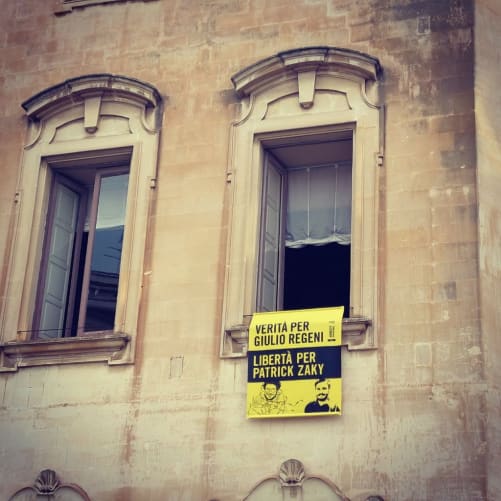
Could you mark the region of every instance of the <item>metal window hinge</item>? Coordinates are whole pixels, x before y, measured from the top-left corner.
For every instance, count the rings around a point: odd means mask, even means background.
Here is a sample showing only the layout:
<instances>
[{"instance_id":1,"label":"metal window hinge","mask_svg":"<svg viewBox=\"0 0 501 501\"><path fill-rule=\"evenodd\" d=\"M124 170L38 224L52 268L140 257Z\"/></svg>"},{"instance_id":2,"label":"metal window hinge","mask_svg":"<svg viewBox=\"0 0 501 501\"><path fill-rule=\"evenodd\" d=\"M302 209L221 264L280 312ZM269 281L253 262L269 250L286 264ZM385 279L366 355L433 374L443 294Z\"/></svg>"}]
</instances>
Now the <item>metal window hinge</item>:
<instances>
[{"instance_id":1,"label":"metal window hinge","mask_svg":"<svg viewBox=\"0 0 501 501\"><path fill-rule=\"evenodd\" d=\"M151 189L155 189L156 188L157 182L156 178L150 178L150 187Z\"/></svg>"},{"instance_id":2,"label":"metal window hinge","mask_svg":"<svg viewBox=\"0 0 501 501\"><path fill-rule=\"evenodd\" d=\"M226 183L231 185L233 176L233 171L228 171L226 174Z\"/></svg>"},{"instance_id":3,"label":"metal window hinge","mask_svg":"<svg viewBox=\"0 0 501 501\"><path fill-rule=\"evenodd\" d=\"M384 155L382 154L377 154L376 160L376 164L378 167L382 167L384 162Z\"/></svg>"},{"instance_id":4,"label":"metal window hinge","mask_svg":"<svg viewBox=\"0 0 501 501\"><path fill-rule=\"evenodd\" d=\"M15 193L14 200L14 204L19 204L21 200L21 191L20 193L19 191Z\"/></svg>"}]
</instances>

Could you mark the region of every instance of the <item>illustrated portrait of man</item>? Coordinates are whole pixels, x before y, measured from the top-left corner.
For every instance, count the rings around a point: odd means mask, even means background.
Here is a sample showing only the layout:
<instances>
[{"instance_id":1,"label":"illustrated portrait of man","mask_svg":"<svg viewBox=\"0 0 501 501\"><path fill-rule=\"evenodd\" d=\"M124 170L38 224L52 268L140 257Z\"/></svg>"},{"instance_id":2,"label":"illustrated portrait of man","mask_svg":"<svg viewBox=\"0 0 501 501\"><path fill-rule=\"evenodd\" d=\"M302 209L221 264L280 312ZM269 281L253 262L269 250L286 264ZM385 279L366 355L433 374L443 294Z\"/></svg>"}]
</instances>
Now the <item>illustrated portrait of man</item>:
<instances>
[{"instance_id":1,"label":"illustrated portrait of man","mask_svg":"<svg viewBox=\"0 0 501 501\"><path fill-rule=\"evenodd\" d=\"M340 412L340 408L337 404L330 401L330 384L328 380L322 378L315 381L315 386L316 400L308 403L303 411L306 413L331 412Z\"/></svg>"},{"instance_id":2,"label":"illustrated portrait of man","mask_svg":"<svg viewBox=\"0 0 501 501\"><path fill-rule=\"evenodd\" d=\"M260 393L253 399L249 409L249 413L255 415L268 415L281 414L285 412L286 399L281 390L281 382L278 380L267 380L262 383Z\"/></svg>"}]
</instances>

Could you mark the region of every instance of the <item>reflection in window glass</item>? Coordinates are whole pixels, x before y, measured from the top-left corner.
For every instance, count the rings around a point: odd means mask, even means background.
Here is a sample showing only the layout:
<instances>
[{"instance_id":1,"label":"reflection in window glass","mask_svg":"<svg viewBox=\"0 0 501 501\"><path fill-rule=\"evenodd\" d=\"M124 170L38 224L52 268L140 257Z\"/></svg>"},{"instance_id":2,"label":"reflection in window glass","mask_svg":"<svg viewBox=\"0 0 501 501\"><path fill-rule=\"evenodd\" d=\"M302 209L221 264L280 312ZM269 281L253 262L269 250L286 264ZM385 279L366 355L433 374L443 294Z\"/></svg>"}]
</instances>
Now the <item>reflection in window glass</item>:
<instances>
[{"instance_id":1,"label":"reflection in window glass","mask_svg":"<svg viewBox=\"0 0 501 501\"><path fill-rule=\"evenodd\" d=\"M102 177L99 194L97 218L93 243L90 275L85 320L85 331L113 330L117 299L120 265L122 250L125 218L128 178L128 174Z\"/></svg>"}]
</instances>

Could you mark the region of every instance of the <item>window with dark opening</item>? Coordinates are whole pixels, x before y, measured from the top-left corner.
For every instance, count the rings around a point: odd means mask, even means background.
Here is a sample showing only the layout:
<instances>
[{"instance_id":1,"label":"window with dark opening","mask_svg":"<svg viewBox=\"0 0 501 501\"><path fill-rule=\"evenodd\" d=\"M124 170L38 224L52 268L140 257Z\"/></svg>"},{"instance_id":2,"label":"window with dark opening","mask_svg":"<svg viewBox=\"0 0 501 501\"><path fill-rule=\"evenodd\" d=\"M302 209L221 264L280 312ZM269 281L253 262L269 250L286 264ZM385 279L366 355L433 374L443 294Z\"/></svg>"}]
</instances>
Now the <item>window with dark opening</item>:
<instances>
[{"instance_id":1,"label":"window with dark opening","mask_svg":"<svg viewBox=\"0 0 501 501\"><path fill-rule=\"evenodd\" d=\"M352 171L352 130L285 140L279 142L263 142L264 152L263 190L258 283L258 311L266 311L314 308L319 307L344 306L345 316L349 316L350 280Z\"/></svg>"}]
</instances>

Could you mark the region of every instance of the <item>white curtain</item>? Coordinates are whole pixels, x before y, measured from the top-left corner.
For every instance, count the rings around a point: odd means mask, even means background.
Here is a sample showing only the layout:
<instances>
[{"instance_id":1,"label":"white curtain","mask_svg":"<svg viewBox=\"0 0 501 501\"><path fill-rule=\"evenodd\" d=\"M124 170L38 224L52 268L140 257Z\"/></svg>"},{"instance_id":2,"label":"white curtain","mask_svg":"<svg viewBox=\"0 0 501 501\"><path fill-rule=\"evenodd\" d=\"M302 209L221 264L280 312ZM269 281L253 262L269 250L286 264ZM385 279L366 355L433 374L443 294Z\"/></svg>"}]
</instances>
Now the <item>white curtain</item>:
<instances>
[{"instance_id":1,"label":"white curtain","mask_svg":"<svg viewBox=\"0 0 501 501\"><path fill-rule=\"evenodd\" d=\"M334 242L341 244L350 244L351 237L351 162L329 166L313 167L288 171L286 247L298 248L308 245L323 245Z\"/></svg>"}]
</instances>

